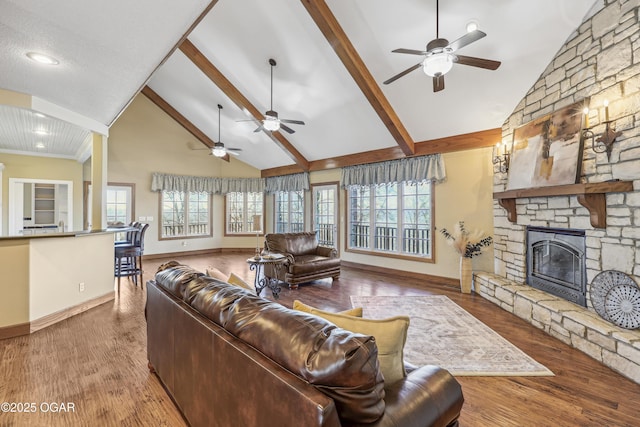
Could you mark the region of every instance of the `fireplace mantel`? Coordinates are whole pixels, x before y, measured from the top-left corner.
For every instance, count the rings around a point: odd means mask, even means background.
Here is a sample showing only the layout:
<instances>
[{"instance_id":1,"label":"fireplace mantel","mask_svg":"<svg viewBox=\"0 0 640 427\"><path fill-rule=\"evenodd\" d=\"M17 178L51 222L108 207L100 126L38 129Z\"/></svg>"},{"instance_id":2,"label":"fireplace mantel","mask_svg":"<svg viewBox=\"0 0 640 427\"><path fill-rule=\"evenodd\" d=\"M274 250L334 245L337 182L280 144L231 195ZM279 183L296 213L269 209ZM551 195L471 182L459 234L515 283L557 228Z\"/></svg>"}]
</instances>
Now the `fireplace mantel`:
<instances>
[{"instance_id":1,"label":"fireplace mantel","mask_svg":"<svg viewBox=\"0 0 640 427\"><path fill-rule=\"evenodd\" d=\"M589 211L590 215L590 223L595 228L606 228L606 193L628 192L633 190L633 181L608 181L610 182L592 183L584 183L554 186L510 190L494 193L493 198L498 200L498 202L507 212L508 220L513 223L517 223L516 199L521 198L577 195L577 201Z\"/></svg>"}]
</instances>

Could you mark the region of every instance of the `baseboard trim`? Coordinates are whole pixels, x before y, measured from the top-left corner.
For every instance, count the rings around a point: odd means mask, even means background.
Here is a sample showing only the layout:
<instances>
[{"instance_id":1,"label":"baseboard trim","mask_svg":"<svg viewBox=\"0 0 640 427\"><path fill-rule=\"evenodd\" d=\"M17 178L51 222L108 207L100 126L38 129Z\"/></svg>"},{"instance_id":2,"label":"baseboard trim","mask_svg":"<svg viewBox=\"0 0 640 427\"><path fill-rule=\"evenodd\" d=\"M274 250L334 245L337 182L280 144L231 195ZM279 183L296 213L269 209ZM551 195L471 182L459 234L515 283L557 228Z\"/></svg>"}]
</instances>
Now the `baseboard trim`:
<instances>
[{"instance_id":1,"label":"baseboard trim","mask_svg":"<svg viewBox=\"0 0 640 427\"><path fill-rule=\"evenodd\" d=\"M0 327L0 340L24 335L28 335L30 332L30 326L29 322L25 323L19 324L3 327Z\"/></svg>"},{"instance_id":2,"label":"baseboard trim","mask_svg":"<svg viewBox=\"0 0 640 427\"><path fill-rule=\"evenodd\" d=\"M219 253L242 253L255 254L255 248L250 249L248 248L213 248L211 249L205 249L189 251L172 252L155 254L143 255L143 260L152 260L173 257L193 256L202 255L214 254Z\"/></svg>"},{"instance_id":3,"label":"baseboard trim","mask_svg":"<svg viewBox=\"0 0 640 427\"><path fill-rule=\"evenodd\" d=\"M340 265L347 267L360 270L364 270L381 274L386 274L384 275L407 277L414 279L424 280L428 281L430 285L433 284L456 288L460 288L460 283L458 279L431 275L423 273L412 272L371 265L352 262L342 260Z\"/></svg>"},{"instance_id":4,"label":"baseboard trim","mask_svg":"<svg viewBox=\"0 0 640 427\"><path fill-rule=\"evenodd\" d=\"M56 323L74 316L110 301L114 300L116 292L112 291L106 294L86 301L79 304L45 316L35 320L31 321L29 333L32 333L52 325Z\"/></svg>"}]
</instances>

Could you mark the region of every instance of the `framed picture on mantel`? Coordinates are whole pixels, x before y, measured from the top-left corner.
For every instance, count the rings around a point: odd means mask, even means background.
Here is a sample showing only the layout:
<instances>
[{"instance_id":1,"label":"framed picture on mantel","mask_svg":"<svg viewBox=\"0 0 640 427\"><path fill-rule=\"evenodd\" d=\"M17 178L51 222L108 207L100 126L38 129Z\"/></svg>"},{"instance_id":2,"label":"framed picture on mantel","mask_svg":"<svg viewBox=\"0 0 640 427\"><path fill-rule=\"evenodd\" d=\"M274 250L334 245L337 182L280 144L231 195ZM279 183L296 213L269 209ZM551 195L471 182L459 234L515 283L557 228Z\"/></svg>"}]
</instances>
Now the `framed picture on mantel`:
<instances>
[{"instance_id":1,"label":"framed picture on mantel","mask_svg":"<svg viewBox=\"0 0 640 427\"><path fill-rule=\"evenodd\" d=\"M589 103L585 100L573 104L521 126L514 131L512 148L508 174L507 190L573 184L578 182L581 170L583 147L582 129L583 117L583 107Z\"/></svg>"}]
</instances>

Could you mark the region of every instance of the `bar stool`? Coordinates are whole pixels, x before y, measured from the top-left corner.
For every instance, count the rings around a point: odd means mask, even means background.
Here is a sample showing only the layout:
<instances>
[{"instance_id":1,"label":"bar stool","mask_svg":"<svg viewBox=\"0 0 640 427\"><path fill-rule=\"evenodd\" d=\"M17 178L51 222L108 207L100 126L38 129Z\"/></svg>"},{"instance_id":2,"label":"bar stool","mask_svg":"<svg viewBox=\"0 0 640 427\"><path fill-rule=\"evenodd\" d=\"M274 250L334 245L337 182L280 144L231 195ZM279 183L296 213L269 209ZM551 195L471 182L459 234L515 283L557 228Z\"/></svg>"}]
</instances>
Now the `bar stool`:
<instances>
[{"instance_id":1,"label":"bar stool","mask_svg":"<svg viewBox=\"0 0 640 427\"><path fill-rule=\"evenodd\" d=\"M142 257L144 250L144 237L149 224L138 224L135 230L131 231L132 244L117 244L114 248L115 253L114 276L118 278L118 293L120 290L120 277L132 277L136 287L137 285L137 276L140 275L141 287L144 288L143 275Z\"/></svg>"}]
</instances>

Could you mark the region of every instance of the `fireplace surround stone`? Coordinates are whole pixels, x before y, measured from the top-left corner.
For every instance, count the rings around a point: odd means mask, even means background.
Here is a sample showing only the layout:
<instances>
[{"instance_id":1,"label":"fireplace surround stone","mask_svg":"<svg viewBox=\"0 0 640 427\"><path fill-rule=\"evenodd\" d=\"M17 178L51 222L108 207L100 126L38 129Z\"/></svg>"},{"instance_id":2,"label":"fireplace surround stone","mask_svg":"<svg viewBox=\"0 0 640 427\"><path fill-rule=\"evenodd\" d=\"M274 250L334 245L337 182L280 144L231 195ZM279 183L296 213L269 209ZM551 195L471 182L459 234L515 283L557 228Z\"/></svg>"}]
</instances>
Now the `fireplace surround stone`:
<instances>
[{"instance_id":1,"label":"fireplace surround stone","mask_svg":"<svg viewBox=\"0 0 640 427\"><path fill-rule=\"evenodd\" d=\"M507 311L512 313L565 343L579 350L635 382L640 384L640 330L629 330L621 328L601 318L591 310L545 292L523 284L518 284L494 274L483 272L474 273L474 286L475 292Z\"/></svg>"},{"instance_id":2,"label":"fireplace surround stone","mask_svg":"<svg viewBox=\"0 0 640 427\"><path fill-rule=\"evenodd\" d=\"M601 132L603 128L602 104L607 99L618 131L622 131L621 137L617 139L610 159L603 153L595 153L587 141L582 154L580 184L591 184L621 181L632 181L632 188L604 195L606 207L605 218L593 224L590 211L580 203L575 193L549 196L531 192L508 203L514 222L510 221L506 210L494 201L494 273L475 272L474 279L475 292L566 343L580 350L640 384L640 330L628 330L620 328L599 317L588 298L591 283L598 274L608 269L624 272L640 284L640 112L640 55L634 55L634 47L640 38L640 5L637 0L606 0L597 5L559 51L502 126L502 143L512 142L514 129L530 121L582 99L588 100L594 132ZM587 285L587 307L582 307L526 285L526 226L585 230L585 270ZM505 193L508 176L494 167L494 194Z\"/></svg>"}]
</instances>

